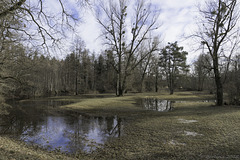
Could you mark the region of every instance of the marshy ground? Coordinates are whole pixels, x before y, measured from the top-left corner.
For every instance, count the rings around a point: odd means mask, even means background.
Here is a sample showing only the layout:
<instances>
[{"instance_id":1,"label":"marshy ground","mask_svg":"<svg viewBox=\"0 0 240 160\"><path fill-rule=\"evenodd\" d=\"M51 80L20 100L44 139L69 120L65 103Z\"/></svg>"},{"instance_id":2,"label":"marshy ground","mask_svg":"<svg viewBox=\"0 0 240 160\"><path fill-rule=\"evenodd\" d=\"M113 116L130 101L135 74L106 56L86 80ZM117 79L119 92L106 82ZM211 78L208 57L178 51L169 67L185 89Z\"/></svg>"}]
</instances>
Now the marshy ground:
<instances>
[{"instance_id":1,"label":"marshy ground","mask_svg":"<svg viewBox=\"0 0 240 160\"><path fill-rule=\"evenodd\" d=\"M122 97L116 97L113 95L89 95L69 97L55 97L51 98L61 101L70 101L75 103L63 106L57 109L60 112L67 112L92 116L116 116L124 120L123 135L118 138L113 138L109 140L101 147L89 153L80 152L76 154L68 155L57 152L49 152L34 146L30 146L18 141L12 139L7 136L0 136L0 159L91 159L240 159L240 154L239 150L240 146L240 106L225 106L219 107L215 106L213 101L214 97L202 92L177 92L173 95L168 95L168 93L154 93L128 94ZM167 112L159 112L151 110L145 110L138 99L150 98L176 101L173 104L173 109Z\"/></svg>"}]
</instances>

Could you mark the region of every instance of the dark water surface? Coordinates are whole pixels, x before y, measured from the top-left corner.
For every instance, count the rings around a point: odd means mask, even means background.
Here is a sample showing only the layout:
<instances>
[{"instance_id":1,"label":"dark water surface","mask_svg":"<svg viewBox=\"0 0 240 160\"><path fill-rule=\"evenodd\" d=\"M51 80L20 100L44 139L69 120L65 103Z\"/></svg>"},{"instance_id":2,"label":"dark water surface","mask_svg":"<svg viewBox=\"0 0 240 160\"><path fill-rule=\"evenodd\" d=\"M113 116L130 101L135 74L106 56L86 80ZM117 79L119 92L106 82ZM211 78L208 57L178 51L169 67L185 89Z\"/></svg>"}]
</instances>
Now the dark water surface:
<instances>
[{"instance_id":1,"label":"dark water surface","mask_svg":"<svg viewBox=\"0 0 240 160\"><path fill-rule=\"evenodd\" d=\"M216 103L216 101L214 100L199 100L191 101L193 100L183 101L177 101L169 100L165 100L154 98L142 98L144 99L140 99L140 106L144 107L142 108L146 110L151 110L161 112L165 112L173 110L173 104L176 103Z\"/></svg>"},{"instance_id":2,"label":"dark water surface","mask_svg":"<svg viewBox=\"0 0 240 160\"><path fill-rule=\"evenodd\" d=\"M84 115L79 114L63 113L56 112L56 108L61 105L66 105L72 102L64 102L49 100L47 101L31 101L19 103L12 104L13 108L9 116L1 117L0 128L0 134L4 134L16 139L21 140L29 144L34 144L51 151L58 150L62 152L71 153L75 153L81 151L89 152L94 150L98 147L100 147L107 141L111 138L118 137L122 136L123 126L123 120L117 116L107 117L96 117Z\"/></svg>"},{"instance_id":3,"label":"dark water surface","mask_svg":"<svg viewBox=\"0 0 240 160\"><path fill-rule=\"evenodd\" d=\"M145 98L140 100L142 101L140 102L142 107L147 110L159 111L160 112L165 112L169 111L173 109L173 103L176 103L173 101L167 100L163 100L155 98Z\"/></svg>"}]
</instances>

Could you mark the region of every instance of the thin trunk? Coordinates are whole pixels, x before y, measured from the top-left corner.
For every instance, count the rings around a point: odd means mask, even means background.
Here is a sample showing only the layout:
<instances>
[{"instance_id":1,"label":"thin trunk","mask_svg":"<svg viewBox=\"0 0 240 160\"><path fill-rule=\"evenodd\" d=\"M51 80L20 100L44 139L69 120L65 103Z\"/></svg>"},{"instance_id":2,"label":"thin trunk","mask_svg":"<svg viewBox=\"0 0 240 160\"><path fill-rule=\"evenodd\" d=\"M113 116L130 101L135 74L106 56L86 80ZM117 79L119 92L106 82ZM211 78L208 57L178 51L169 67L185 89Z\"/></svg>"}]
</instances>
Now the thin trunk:
<instances>
[{"instance_id":1,"label":"thin trunk","mask_svg":"<svg viewBox=\"0 0 240 160\"><path fill-rule=\"evenodd\" d=\"M201 91L201 74L199 72L198 77L198 89L196 90Z\"/></svg>"},{"instance_id":2,"label":"thin trunk","mask_svg":"<svg viewBox=\"0 0 240 160\"><path fill-rule=\"evenodd\" d=\"M88 73L86 73L85 86L85 93L88 93L88 87L89 89L88 85L88 81L89 77L88 78Z\"/></svg>"},{"instance_id":3,"label":"thin trunk","mask_svg":"<svg viewBox=\"0 0 240 160\"><path fill-rule=\"evenodd\" d=\"M169 78L169 87L170 95L172 95L174 91L173 84L173 80L172 73L170 73Z\"/></svg>"},{"instance_id":4,"label":"thin trunk","mask_svg":"<svg viewBox=\"0 0 240 160\"><path fill-rule=\"evenodd\" d=\"M155 85L155 92L158 92L158 81L159 77L158 68L156 66L156 72Z\"/></svg>"},{"instance_id":5,"label":"thin trunk","mask_svg":"<svg viewBox=\"0 0 240 160\"><path fill-rule=\"evenodd\" d=\"M172 71L170 74L170 94L172 95L174 91L174 74L173 76L174 72L174 70L173 72L174 68L173 66Z\"/></svg>"},{"instance_id":6,"label":"thin trunk","mask_svg":"<svg viewBox=\"0 0 240 160\"><path fill-rule=\"evenodd\" d=\"M118 61L119 61L118 65L118 69L117 82L117 96L123 96L123 90L122 75L122 57L120 52L118 59L119 57Z\"/></svg>"},{"instance_id":7,"label":"thin trunk","mask_svg":"<svg viewBox=\"0 0 240 160\"><path fill-rule=\"evenodd\" d=\"M75 95L78 95L78 80L77 75L76 73L75 84Z\"/></svg>"},{"instance_id":8,"label":"thin trunk","mask_svg":"<svg viewBox=\"0 0 240 160\"><path fill-rule=\"evenodd\" d=\"M144 86L145 73L143 73L141 77L140 86L140 92L142 93L144 89L143 90Z\"/></svg>"},{"instance_id":9,"label":"thin trunk","mask_svg":"<svg viewBox=\"0 0 240 160\"><path fill-rule=\"evenodd\" d=\"M141 78L141 86L140 91L142 94L143 90L144 85L143 85L146 73L148 67L151 59L152 55L153 54L149 53L147 61L143 69L143 72ZM142 65L142 62L141 63Z\"/></svg>"},{"instance_id":10,"label":"thin trunk","mask_svg":"<svg viewBox=\"0 0 240 160\"><path fill-rule=\"evenodd\" d=\"M158 92L158 76L156 76L155 83L155 92Z\"/></svg>"},{"instance_id":11,"label":"thin trunk","mask_svg":"<svg viewBox=\"0 0 240 160\"><path fill-rule=\"evenodd\" d=\"M174 91L173 88L170 88L170 95L173 95Z\"/></svg>"},{"instance_id":12,"label":"thin trunk","mask_svg":"<svg viewBox=\"0 0 240 160\"><path fill-rule=\"evenodd\" d=\"M120 95L119 94L119 73L117 73L117 78L116 91L116 96Z\"/></svg>"}]
</instances>

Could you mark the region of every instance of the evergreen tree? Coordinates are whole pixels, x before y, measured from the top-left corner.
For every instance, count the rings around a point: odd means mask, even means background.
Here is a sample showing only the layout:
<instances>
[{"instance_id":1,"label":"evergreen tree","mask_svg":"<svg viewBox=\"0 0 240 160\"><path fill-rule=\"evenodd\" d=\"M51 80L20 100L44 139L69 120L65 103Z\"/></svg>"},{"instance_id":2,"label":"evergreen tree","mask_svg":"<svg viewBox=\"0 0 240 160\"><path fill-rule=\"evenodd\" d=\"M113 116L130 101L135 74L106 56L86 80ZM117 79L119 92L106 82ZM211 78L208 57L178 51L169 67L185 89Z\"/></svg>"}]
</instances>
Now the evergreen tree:
<instances>
[{"instance_id":1,"label":"evergreen tree","mask_svg":"<svg viewBox=\"0 0 240 160\"><path fill-rule=\"evenodd\" d=\"M165 77L168 83L168 87L170 91L170 94L173 94L174 90L176 86L176 81L179 76L186 71L187 71L188 67L186 64L186 57L188 53L185 51L183 51L183 47L179 47L177 43L177 42L173 43L168 43L168 45L161 50L160 56L160 60L159 64L161 68L164 72L165 73Z\"/></svg>"}]
</instances>

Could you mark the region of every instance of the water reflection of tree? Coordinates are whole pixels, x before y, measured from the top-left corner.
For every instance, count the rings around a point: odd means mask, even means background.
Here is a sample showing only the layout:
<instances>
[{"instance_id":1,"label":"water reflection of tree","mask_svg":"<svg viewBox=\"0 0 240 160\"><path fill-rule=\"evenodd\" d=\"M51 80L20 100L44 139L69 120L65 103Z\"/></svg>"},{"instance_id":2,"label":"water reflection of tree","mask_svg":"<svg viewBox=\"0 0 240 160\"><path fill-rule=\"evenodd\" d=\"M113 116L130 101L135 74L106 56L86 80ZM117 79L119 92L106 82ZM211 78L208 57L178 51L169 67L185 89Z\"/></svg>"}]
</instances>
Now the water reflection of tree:
<instances>
[{"instance_id":1,"label":"water reflection of tree","mask_svg":"<svg viewBox=\"0 0 240 160\"><path fill-rule=\"evenodd\" d=\"M107 127L106 131L107 131L108 134L110 134L114 125L114 117L106 117Z\"/></svg>"},{"instance_id":2,"label":"water reflection of tree","mask_svg":"<svg viewBox=\"0 0 240 160\"><path fill-rule=\"evenodd\" d=\"M172 101L167 100L163 100L151 98L145 98L147 99L143 99L142 102L143 105L145 109L149 110L162 111L168 111L172 109Z\"/></svg>"},{"instance_id":3,"label":"water reflection of tree","mask_svg":"<svg viewBox=\"0 0 240 160\"><path fill-rule=\"evenodd\" d=\"M120 118L114 117L97 117L79 116L79 117L70 123L68 122L69 126L67 130L65 130L65 136L67 136L70 140L69 144L68 145L70 149L71 147L72 152L76 152L78 150L83 150L88 152L93 150L99 146L101 146L106 140L107 142L108 137L120 137L121 135L122 125L122 121Z\"/></svg>"},{"instance_id":4,"label":"water reflection of tree","mask_svg":"<svg viewBox=\"0 0 240 160\"><path fill-rule=\"evenodd\" d=\"M75 152L79 150L84 150L85 146L85 144L87 141L87 139L85 135L86 133L85 128L86 130L86 126L84 126L84 122L87 123L88 123L88 119L87 116L85 120L83 120L82 116L77 117L79 118L73 118L69 117L66 119L67 127L64 131L64 136L69 139L69 143L67 144L67 148L68 148L70 152Z\"/></svg>"},{"instance_id":5,"label":"water reflection of tree","mask_svg":"<svg viewBox=\"0 0 240 160\"><path fill-rule=\"evenodd\" d=\"M6 130L6 134L12 135L16 138L21 139L27 142L31 143L35 143L47 149L54 150L54 149L74 153L78 151L86 151L88 152L95 149L98 146L103 144L107 141L109 137L120 137L122 133L122 119L116 116L108 117L95 117L84 115L74 115L70 116L64 115L59 117L51 116L47 113L46 105L53 104L49 103L43 104L43 108L42 106L36 102L31 103L23 104L24 108L19 105L13 110L8 118L2 118L2 120L6 121L6 126L0 128L0 132Z\"/></svg>"},{"instance_id":6,"label":"water reflection of tree","mask_svg":"<svg viewBox=\"0 0 240 160\"><path fill-rule=\"evenodd\" d=\"M117 122L114 128L111 130L110 135L112 135L114 137L120 137L122 132L122 119L118 117L117 120Z\"/></svg>"},{"instance_id":7,"label":"water reflection of tree","mask_svg":"<svg viewBox=\"0 0 240 160\"><path fill-rule=\"evenodd\" d=\"M1 120L5 121L3 122L5 125L1 127L1 133L4 134L9 134L14 135L19 138L21 137L21 135L26 133L27 131L30 136L34 132L36 132L41 129L38 125L44 122L44 119L37 114L42 113L41 110L43 110L36 107L34 107L26 109L21 106L18 105L18 106L13 109L15 110L10 111L10 114L6 117Z\"/></svg>"}]
</instances>

